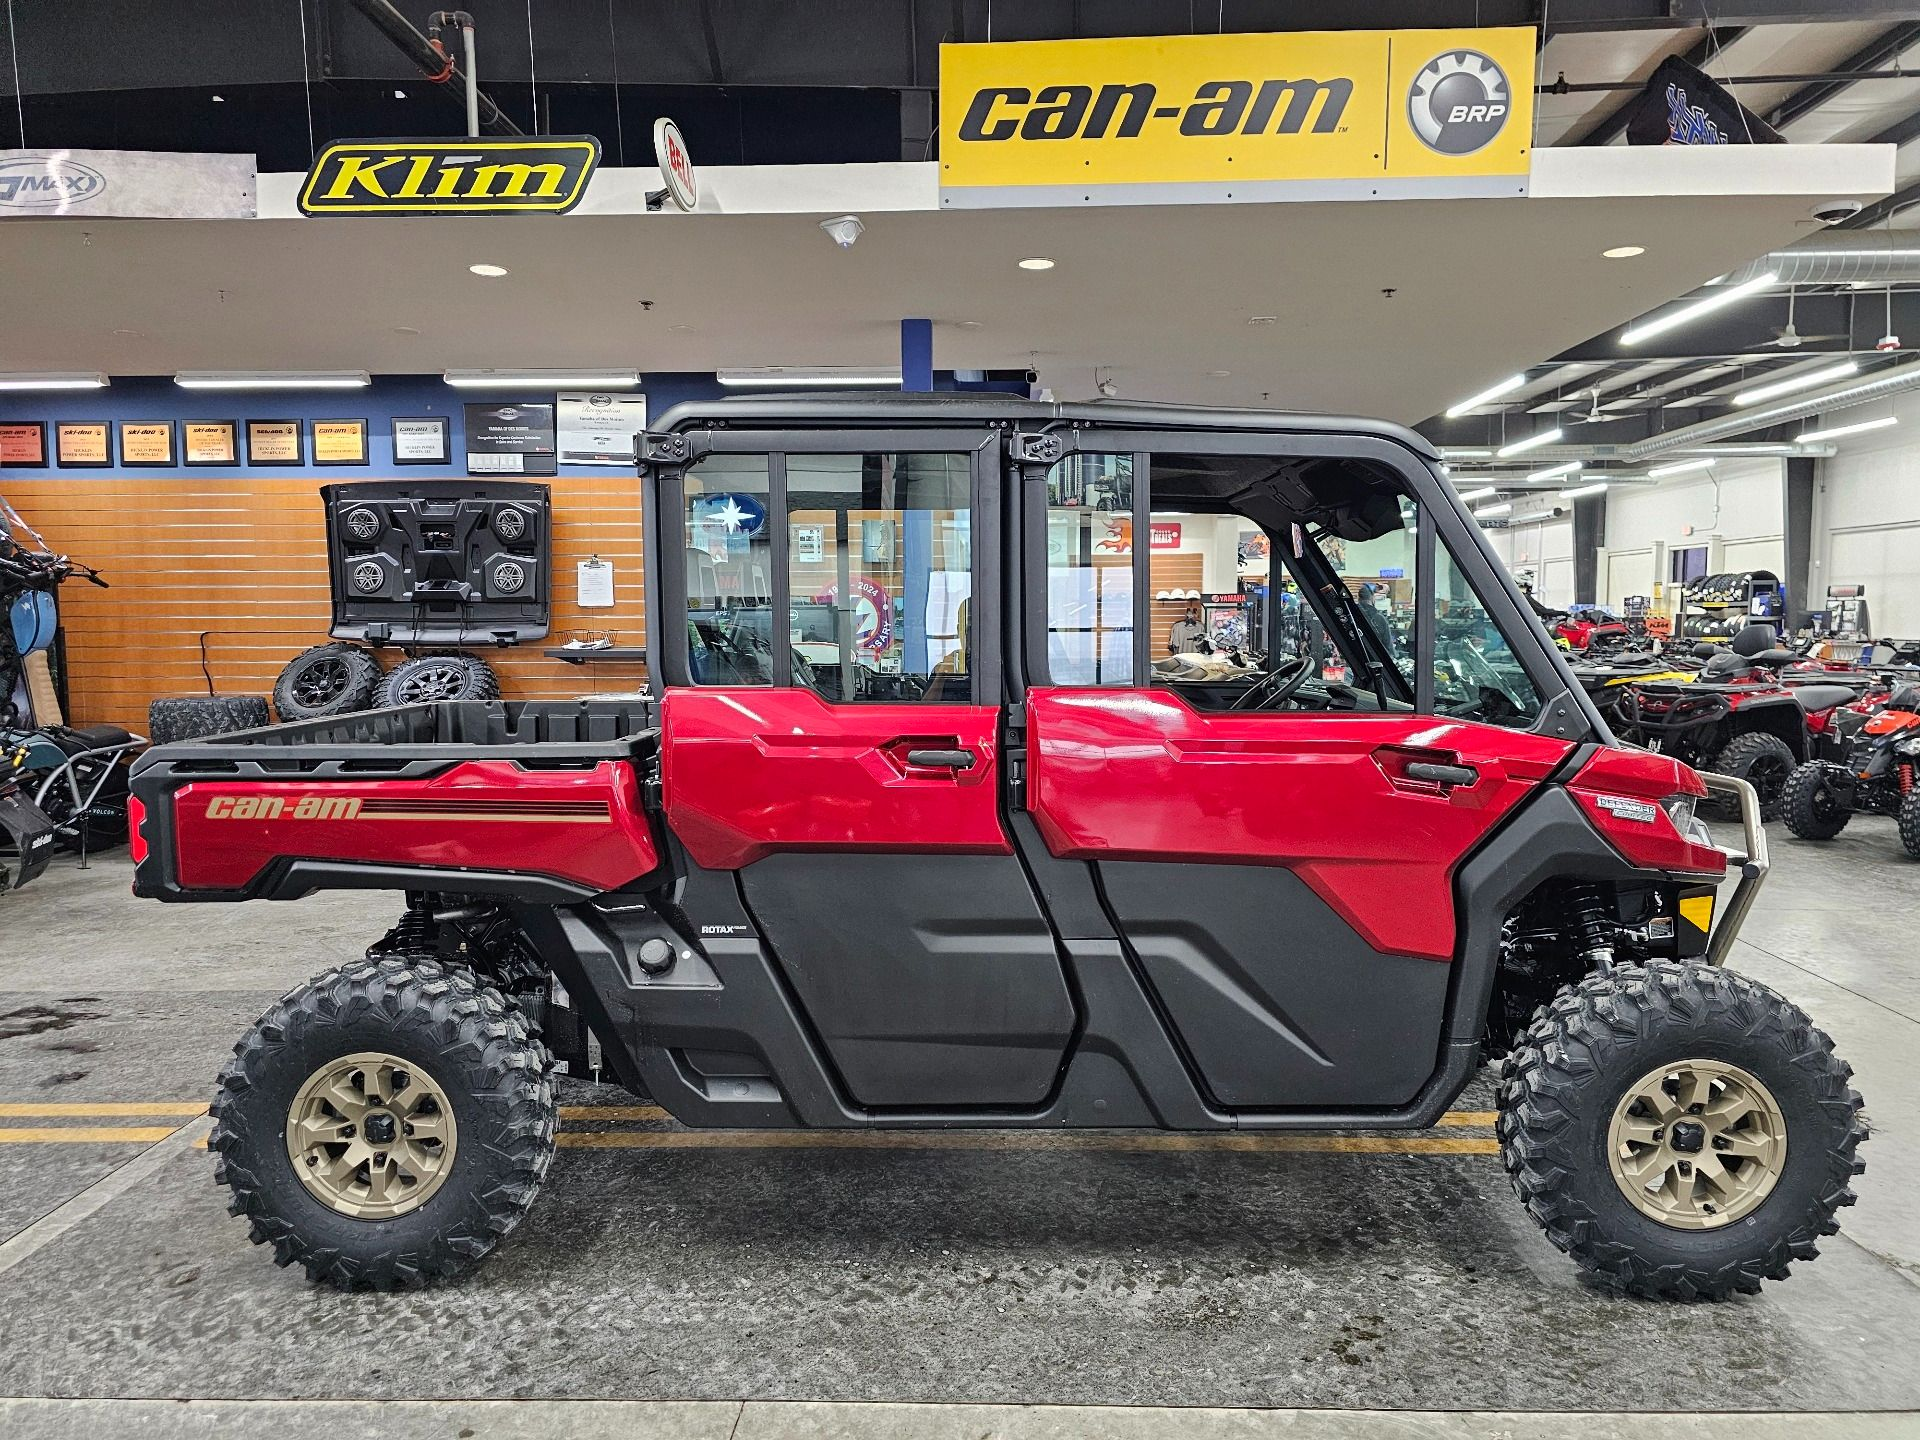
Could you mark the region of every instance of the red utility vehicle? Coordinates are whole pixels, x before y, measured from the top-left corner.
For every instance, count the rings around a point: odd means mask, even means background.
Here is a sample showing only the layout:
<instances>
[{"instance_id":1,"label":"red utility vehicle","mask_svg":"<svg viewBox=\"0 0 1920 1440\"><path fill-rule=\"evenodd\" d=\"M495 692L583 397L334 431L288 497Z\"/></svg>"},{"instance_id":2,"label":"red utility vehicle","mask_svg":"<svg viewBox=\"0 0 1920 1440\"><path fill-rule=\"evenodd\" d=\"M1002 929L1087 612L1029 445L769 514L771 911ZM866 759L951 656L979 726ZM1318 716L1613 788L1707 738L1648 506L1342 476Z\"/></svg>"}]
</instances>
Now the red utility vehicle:
<instances>
[{"instance_id":1,"label":"red utility vehicle","mask_svg":"<svg viewBox=\"0 0 1920 1440\"><path fill-rule=\"evenodd\" d=\"M326 887L405 891L401 921L368 952L283 997L245 1037L218 1081L212 1148L254 1239L334 1284L390 1287L452 1274L484 1255L526 1212L554 1149L553 1055L581 1074L593 1043L616 1079L689 1125L716 1127L1149 1127L1196 1131L1425 1128L1498 1055L1498 1140L1513 1186L1554 1243L1615 1286L1679 1298L1757 1289L1834 1230L1864 1134L1847 1068L1799 1008L1721 964L1767 866L1752 789L1614 742L1416 434L1370 421L1133 405L1058 406L986 396L744 399L672 409L643 446L650 699L424 704L156 748L135 769L137 893L173 902L292 898ZM1154 552L1105 548L1118 514L1138 537L1162 523L1231 558L1236 534L1266 539L1276 602L1256 607L1247 671L1159 673ZM1711 787L1741 804L1745 853L1718 850L1692 813ZM1360 578L1393 579L1391 613L1362 605Z\"/></svg>"}]
</instances>

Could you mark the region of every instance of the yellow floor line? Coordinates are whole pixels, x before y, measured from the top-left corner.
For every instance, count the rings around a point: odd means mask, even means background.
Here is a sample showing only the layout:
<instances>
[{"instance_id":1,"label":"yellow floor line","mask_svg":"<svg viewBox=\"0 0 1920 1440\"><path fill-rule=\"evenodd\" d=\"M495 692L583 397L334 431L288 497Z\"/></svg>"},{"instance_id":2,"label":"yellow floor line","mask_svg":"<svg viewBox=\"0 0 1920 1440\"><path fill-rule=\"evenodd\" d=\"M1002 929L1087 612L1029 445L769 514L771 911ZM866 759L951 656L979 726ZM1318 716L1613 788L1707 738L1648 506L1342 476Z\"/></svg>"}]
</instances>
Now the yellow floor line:
<instances>
[{"instance_id":1,"label":"yellow floor line","mask_svg":"<svg viewBox=\"0 0 1920 1440\"><path fill-rule=\"evenodd\" d=\"M0 1127L0 1144L125 1143L149 1144L168 1138L178 1127L172 1126L132 1127Z\"/></svg>"},{"instance_id":2,"label":"yellow floor line","mask_svg":"<svg viewBox=\"0 0 1920 1440\"><path fill-rule=\"evenodd\" d=\"M0 1117L15 1118L48 1118L170 1116L189 1118L205 1113L207 1106L201 1102L106 1102L84 1103L0 1102Z\"/></svg>"}]
</instances>

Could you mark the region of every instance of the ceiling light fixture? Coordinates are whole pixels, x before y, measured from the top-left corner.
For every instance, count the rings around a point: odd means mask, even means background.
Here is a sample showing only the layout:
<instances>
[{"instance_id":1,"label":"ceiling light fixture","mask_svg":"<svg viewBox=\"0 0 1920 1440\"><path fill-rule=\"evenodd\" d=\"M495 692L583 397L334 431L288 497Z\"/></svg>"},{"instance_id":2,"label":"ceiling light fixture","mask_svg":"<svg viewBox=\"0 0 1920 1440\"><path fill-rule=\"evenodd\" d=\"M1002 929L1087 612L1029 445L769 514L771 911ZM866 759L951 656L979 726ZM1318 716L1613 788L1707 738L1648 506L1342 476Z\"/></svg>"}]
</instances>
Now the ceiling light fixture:
<instances>
[{"instance_id":1,"label":"ceiling light fixture","mask_svg":"<svg viewBox=\"0 0 1920 1440\"><path fill-rule=\"evenodd\" d=\"M1777 272L1769 271L1739 284L1718 291L1628 328L1620 335L1620 343L1630 345L1663 334L1774 285L1778 282Z\"/></svg>"},{"instance_id":2,"label":"ceiling light fixture","mask_svg":"<svg viewBox=\"0 0 1920 1440\"><path fill-rule=\"evenodd\" d=\"M1846 378L1859 372L1859 363L1849 360L1810 372L1762 385L1735 395L1732 402L1735 406L1743 406L1816 387L1827 382Z\"/></svg>"},{"instance_id":3,"label":"ceiling light fixture","mask_svg":"<svg viewBox=\"0 0 1920 1440\"><path fill-rule=\"evenodd\" d=\"M175 373L174 382L182 388L199 390L312 389L345 389L366 388L372 381L367 371L249 372L200 371Z\"/></svg>"},{"instance_id":4,"label":"ceiling light fixture","mask_svg":"<svg viewBox=\"0 0 1920 1440\"><path fill-rule=\"evenodd\" d=\"M1485 486L1469 491L1460 493L1458 498L1464 503L1470 503L1496 495L1499 487L1493 486Z\"/></svg>"},{"instance_id":5,"label":"ceiling light fixture","mask_svg":"<svg viewBox=\"0 0 1920 1440\"><path fill-rule=\"evenodd\" d=\"M489 278L498 278L506 276L509 272L505 267L496 264L486 263L479 263L468 266L469 270L473 275Z\"/></svg>"},{"instance_id":6,"label":"ceiling light fixture","mask_svg":"<svg viewBox=\"0 0 1920 1440\"><path fill-rule=\"evenodd\" d=\"M1511 502L1502 502L1498 504L1485 506L1472 511L1473 516L1477 518L1492 517L1511 513L1513 506Z\"/></svg>"},{"instance_id":7,"label":"ceiling light fixture","mask_svg":"<svg viewBox=\"0 0 1920 1440\"><path fill-rule=\"evenodd\" d=\"M1608 489L1608 483L1603 481L1578 487L1560 492L1560 498L1564 500L1572 500L1589 497L1603 493Z\"/></svg>"},{"instance_id":8,"label":"ceiling light fixture","mask_svg":"<svg viewBox=\"0 0 1920 1440\"><path fill-rule=\"evenodd\" d=\"M1277 316L1269 315L1251 315L1246 322L1250 325L1271 325L1277 323Z\"/></svg>"},{"instance_id":9,"label":"ceiling light fixture","mask_svg":"<svg viewBox=\"0 0 1920 1440\"><path fill-rule=\"evenodd\" d=\"M109 382L106 374L98 372L33 372L29 373L0 373L0 390L12 391L45 390L80 390L105 388Z\"/></svg>"},{"instance_id":10,"label":"ceiling light fixture","mask_svg":"<svg viewBox=\"0 0 1920 1440\"><path fill-rule=\"evenodd\" d=\"M451 369L444 372L443 379L448 385L463 388L571 388L592 391L631 388L641 383L638 373L632 370L604 371L576 368L533 368L511 369L480 368L476 369Z\"/></svg>"},{"instance_id":11,"label":"ceiling light fixture","mask_svg":"<svg viewBox=\"0 0 1920 1440\"><path fill-rule=\"evenodd\" d=\"M1449 418L1456 418L1476 408L1523 386L1526 382L1526 375L1520 372L1479 393L1451 407L1443 413Z\"/></svg>"},{"instance_id":12,"label":"ceiling light fixture","mask_svg":"<svg viewBox=\"0 0 1920 1440\"><path fill-rule=\"evenodd\" d=\"M1494 453L1493 448L1459 447L1444 446L1439 448L1439 454L1448 461L1483 459L1491 458Z\"/></svg>"},{"instance_id":13,"label":"ceiling light fixture","mask_svg":"<svg viewBox=\"0 0 1920 1440\"><path fill-rule=\"evenodd\" d=\"M1018 261L1018 267L1024 270L1033 271L1045 271L1053 269L1056 263L1053 259L1046 257L1028 257Z\"/></svg>"},{"instance_id":14,"label":"ceiling light fixture","mask_svg":"<svg viewBox=\"0 0 1920 1440\"><path fill-rule=\"evenodd\" d=\"M1797 443L1807 443L1834 439L1850 435L1891 427L1898 423L1898 417L1890 415L1876 419L1825 429L1804 432L1795 438Z\"/></svg>"},{"instance_id":15,"label":"ceiling light fixture","mask_svg":"<svg viewBox=\"0 0 1920 1440\"><path fill-rule=\"evenodd\" d=\"M1584 461L1570 461L1529 474L1525 478L1528 483L1536 482L1568 474L1576 473L1583 469Z\"/></svg>"},{"instance_id":16,"label":"ceiling light fixture","mask_svg":"<svg viewBox=\"0 0 1920 1440\"><path fill-rule=\"evenodd\" d=\"M1659 479L1674 475L1711 468L1717 461L1713 458L1703 458L1665 465L1650 467L1647 472L1649 478Z\"/></svg>"},{"instance_id":17,"label":"ceiling light fixture","mask_svg":"<svg viewBox=\"0 0 1920 1440\"><path fill-rule=\"evenodd\" d=\"M1602 252L1603 258L1616 259L1633 258L1645 253L1645 247L1636 245L1623 245L1607 249Z\"/></svg>"},{"instance_id":18,"label":"ceiling light fixture","mask_svg":"<svg viewBox=\"0 0 1920 1440\"><path fill-rule=\"evenodd\" d=\"M865 369L822 367L758 367L718 371L715 378L723 386L739 388L828 387L899 387L902 383L901 372L871 368Z\"/></svg>"},{"instance_id":19,"label":"ceiling light fixture","mask_svg":"<svg viewBox=\"0 0 1920 1440\"><path fill-rule=\"evenodd\" d=\"M1506 458L1556 443L1564 436L1561 428L1555 427L1537 433L1499 448L1495 453L1498 458Z\"/></svg>"}]
</instances>

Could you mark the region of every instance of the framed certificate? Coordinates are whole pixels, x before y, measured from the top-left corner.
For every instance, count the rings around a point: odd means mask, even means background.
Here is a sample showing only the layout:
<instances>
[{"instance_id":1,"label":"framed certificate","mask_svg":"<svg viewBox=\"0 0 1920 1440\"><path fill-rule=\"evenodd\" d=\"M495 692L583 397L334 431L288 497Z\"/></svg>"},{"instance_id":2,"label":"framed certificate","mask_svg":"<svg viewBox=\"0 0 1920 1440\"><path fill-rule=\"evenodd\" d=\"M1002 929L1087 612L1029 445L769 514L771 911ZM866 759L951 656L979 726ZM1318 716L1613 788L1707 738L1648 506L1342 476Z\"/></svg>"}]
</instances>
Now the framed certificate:
<instances>
[{"instance_id":1,"label":"framed certificate","mask_svg":"<svg viewBox=\"0 0 1920 1440\"><path fill-rule=\"evenodd\" d=\"M345 419L313 420L310 424L313 463L317 465L368 465L367 420L363 419Z\"/></svg>"},{"instance_id":2,"label":"framed certificate","mask_svg":"<svg viewBox=\"0 0 1920 1440\"><path fill-rule=\"evenodd\" d=\"M396 418L392 418L393 461L397 464L450 464L449 420L445 417Z\"/></svg>"},{"instance_id":3,"label":"framed certificate","mask_svg":"<svg viewBox=\"0 0 1920 1440\"><path fill-rule=\"evenodd\" d=\"M189 421L182 421L182 443L184 464L191 466L229 466L239 464L237 423L231 420L219 421Z\"/></svg>"},{"instance_id":4,"label":"framed certificate","mask_svg":"<svg viewBox=\"0 0 1920 1440\"><path fill-rule=\"evenodd\" d=\"M112 464L111 425L105 421L95 422L58 422L55 427L55 452L57 463L64 468L106 467Z\"/></svg>"},{"instance_id":5,"label":"framed certificate","mask_svg":"<svg viewBox=\"0 0 1920 1440\"><path fill-rule=\"evenodd\" d=\"M0 467L19 468L41 468L47 464L46 436L46 423L38 421L0 422Z\"/></svg>"},{"instance_id":6,"label":"framed certificate","mask_svg":"<svg viewBox=\"0 0 1920 1440\"><path fill-rule=\"evenodd\" d=\"M303 461L302 438L302 422L296 419L277 419L255 420L246 421L247 463L251 466L301 465Z\"/></svg>"},{"instance_id":7,"label":"framed certificate","mask_svg":"<svg viewBox=\"0 0 1920 1440\"><path fill-rule=\"evenodd\" d=\"M173 421L144 421L122 420L117 423L122 466L175 466L175 429Z\"/></svg>"}]
</instances>

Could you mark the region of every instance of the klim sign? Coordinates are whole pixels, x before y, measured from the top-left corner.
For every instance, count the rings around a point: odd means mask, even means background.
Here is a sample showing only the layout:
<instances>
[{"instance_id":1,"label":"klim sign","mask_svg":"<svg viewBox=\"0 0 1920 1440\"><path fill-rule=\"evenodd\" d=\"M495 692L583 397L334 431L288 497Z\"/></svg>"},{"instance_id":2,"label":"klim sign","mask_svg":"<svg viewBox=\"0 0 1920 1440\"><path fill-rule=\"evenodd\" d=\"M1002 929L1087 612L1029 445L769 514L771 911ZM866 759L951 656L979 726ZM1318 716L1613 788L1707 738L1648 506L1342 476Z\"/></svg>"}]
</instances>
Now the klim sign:
<instances>
[{"instance_id":1,"label":"klim sign","mask_svg":"<svg viewBox=\"0 0 1920 1440\"><path fill-rule=\"evenodd\" d=\"M538 139L391 140L337 142L323 149L300 190L299 207L306 215L362 214L561 213L573 208L584 195L600 151L593 137L545 137Z\"/></svg>"},{"instance_id":2,"label":"klim sign","mask_svg":"<svg viewBox=\"0 0 1920 1440\"><path fill-rule=\"evenodd\" d=\"M1253 34L947 45L941 49L941 195L951 208L1453 196L1514 196L1527 192L1531 138L1535 32L1530 28L1462 30Z\"/></svg>"}]
</instances>

